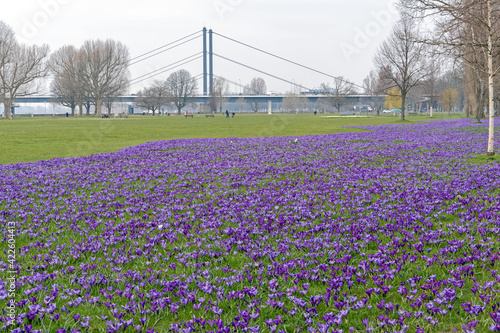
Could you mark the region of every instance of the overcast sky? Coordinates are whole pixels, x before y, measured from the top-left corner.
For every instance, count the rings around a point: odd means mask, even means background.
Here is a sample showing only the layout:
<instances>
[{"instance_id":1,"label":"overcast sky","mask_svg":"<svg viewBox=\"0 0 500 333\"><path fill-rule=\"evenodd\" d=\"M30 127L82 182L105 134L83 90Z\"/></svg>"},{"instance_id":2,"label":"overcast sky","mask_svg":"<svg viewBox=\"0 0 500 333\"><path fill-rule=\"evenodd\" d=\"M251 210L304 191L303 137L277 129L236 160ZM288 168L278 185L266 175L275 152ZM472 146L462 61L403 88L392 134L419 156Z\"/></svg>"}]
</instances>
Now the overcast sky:
<instances>
[{"instance_id":1,"label":"overcast sky","mask_svg":"<svg viewBox=\"0 0 500 333\"><path fill-rule=\"evenodd\" d=\"M334 76L342 76L360 85L373 66L373 57L377 48L390 32L393 24L398 19L393 0L194 0L147 0L133 1L111 0L19 0L3 3L0 19L12 27L20 41L29 44L48 44L53 51L64 45L70 44L78 47L87 39L114 39L128 46L132 58L207 27L217 33L240 41ZM318 74L259 53L214 35L214 53L248 65L308 88L315 88L324 82L332 82L331 78ZM218 57L214 57L214 74L225 77L237 83L246 84L254 77L260 76L266 80L268 91L285 92L292 89L290 84L240 66ZM202 51L202 38L198 39L130 67L132 79ZM195 76L204 72L200 59L182 66ZM151 83L150 79L131 86L131 92L135 93L142 87ZM166 79L168 72L160 75L155 79ZM230 90L239 92L239 87L231 85ZM200 79L199 86L201 92L203 83Z\"/></svg>"}]
</instances>

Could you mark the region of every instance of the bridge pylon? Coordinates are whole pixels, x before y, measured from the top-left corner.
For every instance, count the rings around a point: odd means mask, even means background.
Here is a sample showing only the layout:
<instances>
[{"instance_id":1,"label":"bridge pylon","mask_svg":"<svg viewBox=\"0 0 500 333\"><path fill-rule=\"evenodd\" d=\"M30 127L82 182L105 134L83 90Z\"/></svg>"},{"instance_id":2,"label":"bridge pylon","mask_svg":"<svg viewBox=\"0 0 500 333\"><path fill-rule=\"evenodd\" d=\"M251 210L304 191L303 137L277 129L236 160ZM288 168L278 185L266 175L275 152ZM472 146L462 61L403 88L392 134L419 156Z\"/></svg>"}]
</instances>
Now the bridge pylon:
<instances>
[{"instance_id":1,"label":"bridge pylon","mask_svg":"<svg viewBox=\"0 0 500 333\"><path fill-rule=\"evenodd\" d=\"M213 92L213 39L212 37L213 33L212 29L208 30L208 74L207 71L207 30L205 26L203 29L203 95L207 95L208 92L211 96ZM208 77L208 85L207 82L207 75Z\"/></svg>"},{"instance_id":2,"label":"bridge pylon","mask_svg":"<svg viewBox=\"0 0 500 333\"><path fill-rule=\"evenodd\" d=\"M203 95L207 96L207 30L205 26L203 29Z\"/></svg>"},{"instance_id":3,"label":"bridge pylon","mask_svg":"<svg viewBox=\"0 0 500 333\"><path fill-rule=\"evenodd\" d=\"M209 58L208 56L209 64L209 91L210 95L213 95L213 37L212 39L213 32L211 28L209 31Z\"/></svg>"}]
</instances>

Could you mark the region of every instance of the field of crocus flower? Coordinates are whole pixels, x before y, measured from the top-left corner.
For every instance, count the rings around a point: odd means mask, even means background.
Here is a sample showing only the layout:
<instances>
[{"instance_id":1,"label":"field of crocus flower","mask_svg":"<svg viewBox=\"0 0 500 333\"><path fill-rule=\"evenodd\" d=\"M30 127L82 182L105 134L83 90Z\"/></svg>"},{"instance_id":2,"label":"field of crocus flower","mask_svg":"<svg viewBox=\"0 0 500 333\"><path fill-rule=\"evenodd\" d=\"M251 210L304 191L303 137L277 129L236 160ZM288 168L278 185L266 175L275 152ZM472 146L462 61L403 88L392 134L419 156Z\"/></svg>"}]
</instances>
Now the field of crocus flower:
<instances>
[{"instance_id":1,"label":"field of crocus flower","mask_svg":"<svg viewBox=\"0 0 500 333\"><path fill-rule=\"evenodd\" d=\"M468 119L401 125L365 126L370 132L286 138L200 139L153 142L107 154L0 166L0 234L3 253L0 264L0 332L421 332L475 332L500 331L500 163L476 158L486 150L486 124L474 124Z\"/></svg>"}]
</instances>

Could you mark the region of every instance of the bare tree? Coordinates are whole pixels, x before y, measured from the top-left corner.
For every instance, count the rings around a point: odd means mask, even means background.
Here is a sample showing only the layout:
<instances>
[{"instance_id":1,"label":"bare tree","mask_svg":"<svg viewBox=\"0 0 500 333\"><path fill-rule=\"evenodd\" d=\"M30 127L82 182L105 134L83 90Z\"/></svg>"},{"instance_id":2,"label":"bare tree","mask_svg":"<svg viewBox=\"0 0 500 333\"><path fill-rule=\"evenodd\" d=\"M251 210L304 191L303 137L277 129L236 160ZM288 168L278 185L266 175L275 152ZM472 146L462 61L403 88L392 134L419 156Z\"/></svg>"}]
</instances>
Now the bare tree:
<instances>
[{"instance_id":1,"label":"bare tree","mask_svg":"<svg viewBox=\"0 0 500 333\"><path fill-rule=\"evenodd\" d=\"M463 86L465 98L465 102L464 109L466 116L468 117L472 114L481 109L478 105L478 94L481 100L485 100L481 97L485 95L478 93L478 86L479 86L475 71L471 66L466 64L464 67L464 79ZM478 112L477 118L480 122L481 117Z\"/></svg>"},{"instance_id":2,"label":"bare tree","mask_svg":"<svg viewBox=\"0 0 500 333\"><path fill-rule=\"evenodd\" d=\"M166 85L168 93L169 100L177 109L179 115L181 114L182 108L188 105L188 99L196 95L197 91L197 82L191 75L187 70L182 69L173 73L168 77L166 81Z\"/></svg>"},{"instance_id":3,"label":"bare tree","mask_svg":"<svg viewBox=\"0 0 500 333\"><path fill-rule=\"evenodd\" d=\"M454 47L448 45L443 47L444 51L449 52L455 56L457 60L461 60L463 64L465 73L464 81L466 94L466 112L473 114L478 122L485 118L484 111L488 102L488 94L489 92L487 88L488 78L487 70L484 69L487 67L487 57L480 48L474 48L470 43L471 40L485 39L484 30L477 27L472 27L473 22L468 21L463 23L463 27L457 41L465 42L464 44Z\"/></svg>"},{"instance_id":4,"label":"bare tree","mask_svg":"<svg viewBox=\"0 0 500 333\"><path fill-rule=\"evenodd\" d=\"M378 76L376 71L372 69L367 76L363 81L363 90L365 94L372 94L377 93Z\"/></svg>"},{"instance_id":5,"label":"bare tree","mask_svg":"<svg viewBox=\"0 0 500 333\"><path fill-rule=\"evenodd\" d=\"M91 97L85 96L83 102L82 101L82 106L79 107L80 112L80 116L82 112L82 107L84 106L86 111L86 115L89 116L90 114L90 110L93 104L94 106L95 104L95 102Z\"/></svg>"},{"instance_id":6,"label":"bare tree","mask_svg":"<svg viewBox=\"0 0 500 333\"><path fill-rule=\"evenodd\" d=\"M10 26L6 25L3 21L0 21L0 70L2 70L5 66L13 61L11 58L12 57L12 53L15 47L17 47L17 41L14 33ZM6 93L3 84L0 84L0 103L3 103Z\"/></svg>"},{"instance_id":7,"label":"bare tree","mask_svg":"<svg viewBox=\"0 0 500 333\"><path fill-rule=\"evenodd\" d=\"M309 99L306 97L302 97L299 93L290 91L288 92L287 92L283 98L283 107L287 112L294 111L298 113L298 112L307 108L309 104Z\"/></svg>"},{"instance_id":8,"label":"bare tree","mask_svg":"<svg viewBox=\"0 0 500 333\"><path fill-rule=\"evenodd\" d=\"M71 109L71 113L74 117L75 113L75 110L78 104L78 98L76 94L72 91L73 84L71 76L66 74L62 76L59 76L52 81L50 85L50 90L53 96L53 101L67 107Z\"/></svg>"},{"instance_id":9,"label":"bare tree","mask_svg":"<svg viewBox=\"0 0 500 333\"><path fill-rule=\"evenodd\" d=\"M99 40L89 40L84 43L81 49L82 55L82 60L85 65L83 72L82 79L86 92L95 102L95 115L100 117L102 112L102 105L105 99L115 97L126 92L128 88L130 76L128 68L129 60L129 52L127 47L121 43L109 39L105 41Z\"/></svg>"},{"instance_id":10,"label":"bare tree","mask_svg":"<svg viewBox=\"0 0 500 333\"><path fill-rule=\"evenodd\" d=\"M238 105L238 109L241 113L241 111L246 105L246 101L244 97L239 97L237 101L236 102L237 107Z\"/></svg>"},{"instance_id":11,"label":"bare tree","mask_svg":"<svg viewBox=\"0 0 500 333\"><path fill-rule=\"evenodd\" d=\"M103 100L103 105L105 106L107 115L111 115L112 113L112 108L117 96L112 96L108 97L105 97Z\"/></svg>"},{"instance_id":12,"label":"bare tree","mask_svg":"<svg viewBox=\"0 0 500 333\"><path fill-rule=\"evenodd\" d=\"M372 69L367 77L363 80L363 84L364 94L371 95L371 99L367 100L367 104L371 106L377 113L378 116L384 105L384 100L383 95L385 95L387 87L391 86L391 84L384 81L382 73L378 70L374 70Z\"/></svg>"},{"instance_id":13,"label":"bare tree","mask_svg":"<svg viewBox=\"0 0 500 333\"><path fill-rule=\"evenodd\" d=\"M50 58L49 65L52 73L54 77L50 85L50 89L55 98L58 103L71 109L72 116L75 112L76 106L79 106L80 115L82 115L82 106L85 94L85 90L82 83L83 65L81 54L74 46L68 45L62 47L52 54Z\"/></svg>"},{"instance_id":14,"label":"bare tree","mask_svg":"<svg viewBox=\"0 0 500 333\"><path fill-rule=\"evenodd\" d=\"M222 113L224 105L228 100L226 96L229 94L229 85L226 79L222 77L216 77L213 81L213 86L210 101L211 112L216 112L218 109Z\"/></svg>"},{"instance_id":15,"label":"bare tree","mask_svg":"<svg viewBox=\"0 0 500 333\"><path fill-rule=\"evenodd\" d=\"M439 45L454 56L459 57L469 64L476 73L476 77L481 80L480 72L486 74L488 90L489 130L487 149L487 155L494 156L494 79L500 70L500 63L493 60L500 54L500 42L499 38L500 20L499 12L500 8L499 0L417 0L406 4L420 10L427 16L434 18L435 36L426 41L435 45Z\"/></svg>"},{"instance_id":16,"label":"bare tree","mask_svg":"<svg viewBox=\"0 0 500 333\"><path fill-rule=\"evenodd\" d=\"M333 87L332 87L327 83L322 83L320 89L323 96L320 98L319 103L330 106L337 109L337 113L340 113L340 108L346 104L346 97L354 91L353 84L342 77L334 78Z\"/></svg>"},{"instance_id":17,"label":"bare tree","mask_svg":"<svg viewBox=\"0 0 500 333\"><path fill-rule=\"evenodd\" d=\"M391 81L384 77L384 71L377 67L376 69L372 69L367 77L363 81L363 85L364 93L367 94L378 95L385 94L389 87L391 87Z\"/></svg>"},{"instance_id":18,"label":"bare tree","mask_svg":"<svg viewBox=\"0 0 500 333\"><path fill-rule=\"evenodd\" d=\"M391 83L391 87L396 87L400 90L402 99L401 120L405 120L405 110L406 98L411 89L412 89L420 83L428 76L429 72L425 61L426 59L424 44L419 43L420 37L418 33L418 25L417 20L404 10L400 10L401 17L394 27L392 33L377 51L374 61L385 80Z\"/></svg>"},{"instance_id":19,"label":"bare tree","mask_svg":"<svg viewBox=\"0 0 500 333\"><path fill-rule=\"evenodd\" d=\"M428 70L429 70L427 78L422 82L422 91L427 95L428 95L430 107L429 112L430 110L430 117L433 117L433 108L437 93L436 92L436 86L439 75L441 70L441 66L437 56L432 56L430 58Z\"/></svg>"},{"instance_id":20,"label":"bare tree","mask_svg":"<svg viewBox=\"0 0 500 333\"><path fill-rule=\"evenodd\" d=\"M256 77L251 80L250 84L245 86L244 89L244 94L255 95L265 95L267 92L267 86L264 80L265 79L259 78L261 77ZM258 111L260 107L258 102L249 102L250 105L253 111L256 112Z\"/></svg>"},{"instance_id":21,"label":"bare tree","mask_svg":"<svg viewBox=\"0 0 500 333\"><path fill-rule=\"evenodd\" d=\"M10 27L0 21L0 86L1 100L3 101L6 111L6 117L12 120L12 107L16 97L32 95L39 92L42 87L42 80L46 77L48 73L46 60L50 49L47 45L37 46L27 46L18 43Z\"/></svg>"},{"instance_id":22,"label":"bare tree","mask_svg":"<svg viewBox=\"0 0 500 333\"><path fill-rule=\"evenodd\" d=\"M136 100L135 104L137 107L152 111L154 116L157 110L159 114L162 108L168 105L168 92L166 82L157 80L149 87L139 91Z\"/></svg>"},{"instance_id":23,"label":"bare tree","mask_svg":"<svg viewBox=\"0 0 500 333\"><path fill-rule=\"evenodd\" d=\"M245 87L245 93L257 95L263 95L267 93L267 86L264 80L265 79L259 78L261 77L256 77L251 80L250 84Z\"/></svg>"}]
</instances>

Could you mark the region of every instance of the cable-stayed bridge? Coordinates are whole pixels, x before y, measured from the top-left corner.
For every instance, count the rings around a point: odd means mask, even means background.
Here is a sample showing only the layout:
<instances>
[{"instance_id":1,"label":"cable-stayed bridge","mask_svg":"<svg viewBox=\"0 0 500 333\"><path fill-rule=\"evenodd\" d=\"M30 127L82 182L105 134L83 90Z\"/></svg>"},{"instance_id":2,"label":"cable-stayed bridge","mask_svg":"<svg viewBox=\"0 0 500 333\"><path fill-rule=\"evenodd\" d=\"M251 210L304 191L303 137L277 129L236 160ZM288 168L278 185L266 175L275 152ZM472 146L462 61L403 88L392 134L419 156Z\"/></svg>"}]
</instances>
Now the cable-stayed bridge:
<instances>
[{"instance_id":1,"label":"cable-stayed bridge","mask_svg":"<svg viewBox=\"0 0 500 333\"><path fill-rule=\"evenodd\" d=\"M265 55L278 60L283 63L287 63L306 70L312 73L316 73L331 79L344 80L341 78L296 62L289 59L253 46L238 40L204 28L200 31L194 32L172 42L159 47L131 59L130 66L135 65L143 61L191 42L202 39L202 51L190 55L146 74L136 77L131 80L131 85L134 85L192 62L202 59L202 73L194 76L202 81L202 95L208 95L212 92L213 86L213 79L217 76L229 79L229 75L222 73L214 74L214 57L224 61L266 76L286 83L306 91L311 89L295 82L294 81L249 65L241 60L233 59L221 54L214 52L213 44L214 36L228 41L234 45L238 45ZM231 81L232 84L241 86L241 84Z\"/></svg>"},{"instance_id":2,"label":"cable-stayed bridge","mask_svg":"<svg viewBox=\"0 0 500 333\"><path fill-rule=\"evenodd\" d=\"M270 101L273 103L281 103L286 96L282 94L254 95L236 94L238 95L226 95L225 98L229 103L235 103L242 99L249 103L261 103ZM15 100L16 103L55 103L58 99L53 96L29 96L27 97L20 97ZM379 98L384 98L381 96L376 96L361 94L353 94L345 97L347 103L356 103L365 104L372 100ZM188 98L189 103L207 103L211 100L209 95L198 95ZM118 103L134 103L136 99L136 95L131 95L127 96L120 96L115 98L114 101ZM322 97L322 95L314 94L301 94L300 97L308 98L311 103L315 103L317 99Z\"/></svg>"},{"instance_id":3,"label":"cable-stayed bridge","mask_svg":"<svg viewBox=\"0 0 500 333\"><path fill-rule=\"evenodd\" d=\"M214 57L221 60L286 83L301 91L301 97L307 97L312 104L322 95L315 93L307 93L315 91L294 81L249 65L240 60L233 59L215 52L213 46L214 37L223 39L230 42L247 48L283 62L306 70L312 73L321 75L329 79L339 80L343 79L317 69L304 65L281 56L264 50L210 30L204 29L190 34L130 59L129 66L131 67L144 61L168 52L172 52L182 45L202 41L202 47L200 51L175 61L142 75L132 78L130 82L131 86L137 85L142 82L153 79L161 75L178 69L185 65L202 60L201 73L193 77L202 81L202 91L199 95L189 98L189 102L196 103L208 103L213 89L214 77L224 77L230 84L244 88L242 84L228 78L227 74L214 72ZM228 103L235 103L243 98L247 103L259 103L264 102L281 103L286 95L274 94L253 95L247 94L234 94L225 96ZM53 103L57 101L57 96L28 96L16 98L15 103L19 104L28 103ZM351 104L355 103L366 104L374 99L381 99L381 96L366 94L355 94L346 97L346 103ZM116 97L115 101L120 103L135 103L136 95ZM352 84L359 89L363 89L362 87Z\"/></svg>"}]
</instances>

